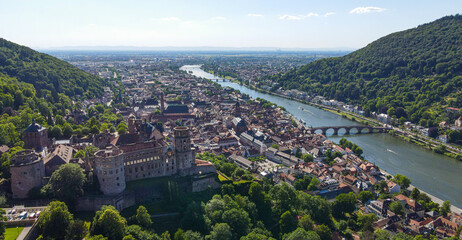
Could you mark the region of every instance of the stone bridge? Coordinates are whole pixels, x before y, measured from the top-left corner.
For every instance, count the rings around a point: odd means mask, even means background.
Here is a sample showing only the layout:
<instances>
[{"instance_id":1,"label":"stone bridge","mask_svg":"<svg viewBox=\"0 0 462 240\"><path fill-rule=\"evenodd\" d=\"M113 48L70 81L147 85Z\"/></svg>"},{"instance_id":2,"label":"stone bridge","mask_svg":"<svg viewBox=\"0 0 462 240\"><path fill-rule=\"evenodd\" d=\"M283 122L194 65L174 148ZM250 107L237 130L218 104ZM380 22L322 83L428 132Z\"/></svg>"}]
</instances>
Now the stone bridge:
<instances>
[{"instance_id":1,"label":"stone bridge","mask_svg":"<svg viewBox=\"0 0 462 240\"><path fill-rule=\"evenodd\" d=\"M344 129L345 131L345 135L350 134L350 133L352 129L356 129L357 130L357 134L372 133L381 133L385 132L388 128L383 127L359 126L329 126L325 127L311 127L307 130L311 133L315 133L315 131L320 130L321 130L323 135L326 135L327 131L331 129L334 131L333 135L338 135L339 130ZM362 130L367 130L365 131Z\"/></svg>"}]
</instances>

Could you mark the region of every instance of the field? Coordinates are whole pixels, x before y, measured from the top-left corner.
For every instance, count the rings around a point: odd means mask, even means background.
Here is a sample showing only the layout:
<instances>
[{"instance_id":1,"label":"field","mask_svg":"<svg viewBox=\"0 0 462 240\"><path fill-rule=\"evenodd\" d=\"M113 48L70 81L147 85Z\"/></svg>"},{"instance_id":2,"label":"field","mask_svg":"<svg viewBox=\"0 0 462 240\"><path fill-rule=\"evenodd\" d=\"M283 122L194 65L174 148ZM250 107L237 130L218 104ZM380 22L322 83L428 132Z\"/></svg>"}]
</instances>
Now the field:
<instances>
[{"instance_id":1,"label":"field","mask_svg":"<svg viewBox=\"0 0 462 240\"><path fill-rule=\"evenodd\" d=\"M13 227L11 228L6 228L5 235L5 240L15 240L24 228L25 227Z\"/></svg>"}]
</instances>

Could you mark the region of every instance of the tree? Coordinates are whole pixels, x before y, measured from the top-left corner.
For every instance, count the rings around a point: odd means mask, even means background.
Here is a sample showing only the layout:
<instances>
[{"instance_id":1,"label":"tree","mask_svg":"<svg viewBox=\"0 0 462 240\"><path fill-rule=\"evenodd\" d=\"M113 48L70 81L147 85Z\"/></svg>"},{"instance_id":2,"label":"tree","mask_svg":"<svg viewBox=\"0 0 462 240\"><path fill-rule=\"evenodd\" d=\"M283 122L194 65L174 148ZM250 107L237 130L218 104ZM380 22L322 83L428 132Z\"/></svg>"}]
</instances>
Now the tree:
<instances>
[{"instance_id":1,"label":"tree","mask_svg":"<svg viewBox=\"0 0 462 240\"><path fill-rule=\"evenodd\" d=\"M189 230L185 232L185 239L190 240L203 240L203 238L201 234L200 233Z\"/></svg>"},{"instance_id":2,"label":"tree","mask_svg":"<svg viewBox=\"0 0 462 240\"><path fill-rule=\"evenodd\" d=\"M161 238L159 239L164 240L171 240L171 237L169 232L167 231L165 231L165 232L161 234Z\"/></svg>"},{"instance_id":3,"label":"tree","mask_svg":"<svg viewBox=\"0 0 462 240\"><path fill-rule=\"evenodd\" d=\"M61 165L54 173L53 173L47 185L44 186L44 190L45 192L57 197L57 198L66 202L67 203L73 204L77 197L83 195L83 186L85 182L85 175L79 165L72 163Z\"/></svg>"},{"instance_id":4,"label":"tree","mask_svg":"<svg viewBox=\"0 0 462 240\"><path fill-rule=\"evenodd\" d=\"M314 158L311 154L304 154L303 153L302 158L304 161L305 162L311 162L315 159Z\"/></svg>"},{"instance_id":5,"label":"tree","mask_svg":"<svg viewBox=\"0 0 462 240\"><path fill-rule=\"evenodd\" d=\"M281 216L280 221L279 219L280 233L283 234L288 233L294 231L297 227L297 220L295 214L289 211L285 211Z\"/></svg>"},{"instance_id":6,"label":"tree","mask_svg":"<svg viewBox=\"0 0 462 240\"><path fill-rule=\"evenodd\" d=\"M407 189L410 185L411 184L411 180L405 176L401 175L402 174L398 174L394 177L393 181L399 185L400 185L401 189Z\"/></svg>"},{"instance_id":7,"label":"tree","mask_svg":"<svg viewBox=\"0 0 462 240\"><path fill-rule=\"evenodd\" d=\"M404 208L402 204L398 201L394 202L393 202L389 204L389 206L390 210L396 214L401 215L405 214L404 213Z\"/></svg>"},{"instance_id":8,"label":"tree","mask_svg":"<svg viewBox=\"0 0 462 240\"><path fill-rule=\"evenodd\" d=\"M451 204L449 200L445 200L447 201L444 201L440 209L440 213L444 216L447 216L451 211Z\"/></svg>"},{"instance_id":9,"label":"tree","mask_svg":"<svg viewBox=\"0 0 462 240\"><path fill-rule=\"evenodd\" d=\"M335 216L340 217L341 217L346 213L352 213L356 208L357 197L356 196L353 192L351 192L347 194L339 194L336 198L336 199L333 203L332 208L332 212Z\"/></svg>"},{"instance_id":10,"label":"tree","mask_svg":"<svg viewBox=\"0 0 462 240\"><path fill-rule=\"evenodd\" d=\"M284 235L283 238L285 240L308 240L306 239L313 240L321 240L320 236L315 232L313 231L308 231L308 232L301 228L297 228L296 230L289 234Z\"/></svg>"},{"instance_id":11,"label":"tree","mask_svg":"<svg viewBox=\"0 0 462 240\"><path fill-rule=\"evenodd\" d=\"M5 231L5 226L3 222L3 221L7 221L5 214L5 211L4 210L0 208L0 239L3 239Z\"/></svg>"},{"instance_id":12,"label":"tree","mask_svg":"<svg viewBox=\"0 0 462 240\"><path fill-rule=\"evenodd\" d=\"M225 223L217 223L213 228L209 236L211 240L228 240L232 239L232 233L231 229L229 225Z\"/></svg>"},{"instance_id":13,"label":"tree","mask_svg":"<svg viewBox=\"0 0 462 240\"><path fill-rule=\"evenodd\" d=\"M85 151L81 150L80 150L76 152L73 157L75 158L79 158L84 159L85 157Z\"/></svg>"},{"instance_id":14,"label":"tree","mask_svg":"<svg viewBox=\"0 0 462 240\"><path fill-rule=\"evenodd\" d=\"M63 136L67 138L71 137L74 131L73 130L73 129L70 124L66 123L63 128Z\"/></svg>"},{"instance_id":15,"label":"tree","mask_svg":"<svg viewBox=\"0 0 462 240\"><path fill-rule=\"evenodd\" d=\"M361 202L364 204L368 201L372 199L374 199L374 194L369 191L361 191L358 196Z\"/></svg>"},{"instance_id":16,"label":"tree","mask_svg":"<svg viewBox=\"0 0 462 240\"><path fill-rule=\"evenodd\" d=\"M59 240L59 239L63 239L66 235L66 231L73 221L73 215L69 212L65 202L53 201L49 205L44 212L40 216L41 221L39 222L39 226L41 230L43 237L48 238Z\"/></svg>"},{"instance_id":17,"label":"tree","mask_svg":"<svg viewBox=\"0 0 462 240\"><path fill-rule=\"evenodd\" d=\"M181 220L181 226L186 229L190 229L204 233L206 232L206 225L204 215L205 214L204 207L205 207L204 203L196 202L192 201L186 208L186 210L182 219Z\"/></svg>"},{"instance_id":18,"label":"tree","mask_svg":"<svg viewBox=\"0 0 462 240\"><path fill-rule=\"evenodd\" d=\"M417 200L420 194L420 192L418 188L414 187L412 191L411 192L410 197L415 200Z\"/></svg>"},{"instance_id":19,"label":"tree","mask_svg":"<svg viewBox=\"0 0 462 240\"><path fill-rule=\"evenodd\" d=\"M63 133L61 127L57 126L55 126L51 127L48 131L48 137L50 138L54 138L58 139L62 137L63 135Z\"/></svg>"},{"instance_id":20,"label":"tree","mask_svg":"<svg viewBox=\"0 0 462 240\"><path fill-rule=\"evenodd\" d=\"M307 190L309 191L313 191L317 189L320 183L318 179L315 177L314 176L311 180L310 184L307 186Z\"/></svg>"},{"instance_id":21,"label":"tree","mask_svg":"<svg viewBox=\"0 0 462 240\"><path fill-rule=\"evenodd\" d=\"M299 220L298 225L298 226L302 228L306 231L312 231L314 228L314 223L309 215L305 215Z\"/></svg>"},{"instance_id":22,"label":"tree","mask_svg":"<svg viewBox=\"0 0 462 240\"><path fill-rule=\"evenodd\" d=\"M75 220L70 224L66 231L66 235L65 239L68 240L80 240L85 238L85 237L89 232L88 226L86 225L84 221L80 220Z\"/></svg>"},{"instance_id":23,"label":"tree","mask_svg":"<svg viewBox=\"0 0 462 240\"><path fill-rule=\"evenodd\" d=\"M118 240L122 239L125 233L126 221L113 206L103 206L100 211L97 211L93 220L91 227L91 231L92 235L102 235L110 240Z\"/></svg>"},{"instance_id":24,"label":"tree","mask_svg":"<svg viewBox=\"0 0 462 240\"><path fill-rule=\"evenodd\" d=\"M277 213L282 215L282 213L283 213L290 210L295 207L296 201L296 191L294 188L283 182L283 183L277 185L272 188L270 192L272 200L276 203L274 208Z\"/></svg>"},{"instance_id":25,"label":"tree","mask_svg":"<svg viewBox=\"0 0 462 240\"><path fill-rule=\"evenodd\" d=\"M388 240L390 239L390 235L389 231L382 229L377 229L374 234L374 240Z\"/></svg>"},{"instance_id":26,"label":"tree","mask_svg":"<svg viewBox=\"0 0 462 240\"><path fill-rule=\"evenodd\" d=\"M147 210L144 206L139 206L136 212L136 220L138 224L139 225L145 228L149 228L152 224L151 216L150 215Z\"/></svg>"},{"instance_id":27,"label":"tree","mask_svg":"<svg viewBox=\"0 0 462 240\"><path fill-rule=\"evenodd\" d=\"M118 124L117 127L117 132L121 135L126 133L128 129L127 125L123 122L122 122Z\"/></svg>"},{"instance_id":28,"label":"tree","mask_svg":"<svg viewBox=\"0 0 462 240\"><path fill-rule=\"evenodd\" d=\"M363 214L359 216L357 222L362 231L365 232L367 231L372 232L374 231L373 223L377 221L378 219L376 215L372 213L370 214Z\"/></svg>"},{"instance_id":29,"label":"tree","mask_svg":"<svg viewBox=\"0 0 462 240\"><path fill-rule=\"evenodd\" d=\"M174 240L188 240L185 235L185 232L180 228L175 232L174 236Z\"/></svg>"},{"instance_id":30,"label":"tree","mask_svg":"<svg viewBox=\"0 0 462 240\"><path fill-rule=\"evenodd\" d=\"M228 224L234 234L235 237L239 238L244 235L246 235L249 231L250 225L250 221L249 214L245 211L241 209L239 209L233 208L233 209L225 211L223 214L222 218L223 222Z\"/></svg>"},{"instance_id":31,"label":"tree","mask_svg":"<svg viewBox=\"0 0 462 240\"><path fill-rule=\"evenodd\" d=\"M321 225L316 228L316 232L319 236L321 240L331 240L332 238L332 230L331 232L330 228L323 224L324 225Z\"/></svg>"},{"instance_id":32,"label":"tree","mask_svg":"<svg viewBox=\"0 0 462 240\"><path fill-rule=\"evenodd\" d=\"M221 188L222 195L230 195L230 196L234 195L234 188L233 184L223 184Z\"/></svg>"}]
</instances>

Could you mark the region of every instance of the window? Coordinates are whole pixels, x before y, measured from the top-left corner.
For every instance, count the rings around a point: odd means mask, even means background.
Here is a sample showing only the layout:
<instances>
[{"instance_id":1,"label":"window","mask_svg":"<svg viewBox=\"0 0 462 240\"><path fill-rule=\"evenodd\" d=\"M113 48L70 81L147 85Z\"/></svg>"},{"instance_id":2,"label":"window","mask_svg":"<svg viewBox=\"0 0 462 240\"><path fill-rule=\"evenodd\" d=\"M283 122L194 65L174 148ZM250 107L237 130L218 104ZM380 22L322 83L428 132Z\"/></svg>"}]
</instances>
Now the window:
<instances>
[{"instance_id":1,"label":"window","mask_svg":"<svg viewBox=\"0 0 462 240\"><path fill-rule=\"evenodd\" d=\"M117 177L116 180L119 180L119 177Z\"/></svg>"}]
</instances>

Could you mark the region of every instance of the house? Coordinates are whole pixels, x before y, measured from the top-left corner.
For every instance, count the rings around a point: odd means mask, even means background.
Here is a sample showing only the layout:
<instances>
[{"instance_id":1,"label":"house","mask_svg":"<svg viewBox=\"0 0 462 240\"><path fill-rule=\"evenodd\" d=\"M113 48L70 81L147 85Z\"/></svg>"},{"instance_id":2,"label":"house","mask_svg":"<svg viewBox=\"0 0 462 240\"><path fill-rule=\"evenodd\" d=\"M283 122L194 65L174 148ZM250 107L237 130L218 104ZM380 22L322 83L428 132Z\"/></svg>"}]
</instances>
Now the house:
<instances>
[{"instance_id":1,"label":"house","mask_svg":"<svg viewBox=\"0 0 462 240\"><path fill-rule=\"evenodd\" d=\"M399 185L389 180L388 179L387 184L388 190L390 194L393 194L401 191L401 189Z\"/></svg>"},{"instance_id":2,"label":"house","mask_svg":"<svg viewBox=\"0 0 462 240\"><path fill-rule=\"evenodd\" d=\"M425 213L425 210L422 205L421 205L415 200L405 196L402 194L400 194L393 197L393 201L400 201L403 205L405 208L405 212L408 213L414 213L418 215L419 217L423 217Z\"/></svg>"},{"instance_id":3,"label":"house","mask_svg":"<svg viewBox=\"0 0 462 240\"><path fill-rule=\"evenodd\" d=\"M449 141L449 139L447 135L439 135L437 139L438 140L444 143L448 143Z\"/></svg>"},{"instance_id":4,"label":"house","mask_svg":"<svg viewBox=\"0 0 462 240\"><path fill-rule=\"evenodd\" d=\"M431 228L436 231L435 232L437 237L440 238L446 238L455 236L458 228L458 225L450 220L443 217L440 217L436 219L436 220L429 224L430 228Z\"/></svg>"},{"instance_id":5,"label":"house","mask_svg":"<svg viewBox=\"0 0 462 240\"><path fill-rule=\"evenodd\" d=\"M455 126L460 127L462 127L462 116L461 116L456 120L455 121Z\"/></svg>"}]
</instances>

